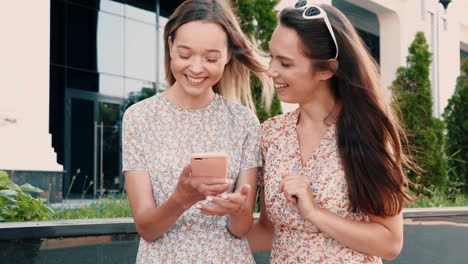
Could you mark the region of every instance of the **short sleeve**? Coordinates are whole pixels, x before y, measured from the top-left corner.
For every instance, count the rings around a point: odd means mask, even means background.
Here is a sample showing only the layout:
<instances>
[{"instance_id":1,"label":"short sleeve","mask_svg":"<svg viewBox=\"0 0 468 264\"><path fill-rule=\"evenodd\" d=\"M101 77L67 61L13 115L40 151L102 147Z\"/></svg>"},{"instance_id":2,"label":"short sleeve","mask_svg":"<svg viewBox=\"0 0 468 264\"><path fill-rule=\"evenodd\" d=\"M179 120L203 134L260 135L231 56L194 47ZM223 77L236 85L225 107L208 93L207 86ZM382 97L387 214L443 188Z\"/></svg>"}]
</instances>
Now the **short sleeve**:
<instances>
[{"instance_id":1,"label":"short sleeve","mask_svg":"<svg viewBox=\"0 0 468 264\"><path fill-rule=\"evenodd\" d=\"M262 163L262 167L259 171L258 176L258 180L257 182L258 186L263 186L264 182L264 178L265 160L266 152L267 148L266 144L267 140L266 141L266 136L265 129L266 131L265 125L269 122L264 122L261 127L260 130L260 152Z\"/></svg>"},{"instance_id":2,"label":"short sleeve","mask_svg":"<svg viewBox=\"0 0 468 264\"><path fill-rule=\"evenodd\" d=\"M252 117L249 116L249 121L246 127L247 132L242 148L241 164L240 169L242 171L253 168L261 167L262 163L260 148L260 124L257 118L252 114Z\"/></svg>"},{"instance_id":3,"label":"short sleeve","mask_svg":"<svg viewBox=\"0 0 468 264\"><path fill-rule=\"evenodd\" d=\"M123 119L122 126L122 157L123 171L131 170L135 170L148 171L147 165L143 150L142 141L141 129L138 128L134 113L135 112L127 111L126 112Z\"/></svg>"}]
</instances>

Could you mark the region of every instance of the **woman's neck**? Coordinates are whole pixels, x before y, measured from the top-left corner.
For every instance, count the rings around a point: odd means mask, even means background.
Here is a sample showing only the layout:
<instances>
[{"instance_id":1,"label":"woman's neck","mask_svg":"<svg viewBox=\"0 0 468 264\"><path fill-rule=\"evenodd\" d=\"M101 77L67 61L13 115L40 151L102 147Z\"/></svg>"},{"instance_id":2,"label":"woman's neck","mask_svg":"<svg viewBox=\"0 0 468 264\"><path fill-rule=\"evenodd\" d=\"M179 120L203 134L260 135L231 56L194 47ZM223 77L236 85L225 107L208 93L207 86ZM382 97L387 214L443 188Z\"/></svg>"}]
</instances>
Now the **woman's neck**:
<instances>
[{"instance_id":1,"label":"woman's neck","mask_svg":"<svg viewBox=\"0 0 468 264\"><path fill-rule=\"evenodd\" d=\"M167 89L162 93L166 98L170 102L180 108L188 110L192 110L204 108L208 106L215 98L215 94L212 89L207 90L207 92L196 96L191 95L185 92L182 87L179 86L176 81L171 87Z\"/></svg>"},{"instance_id":2,"label":"woman's neck","mask_svg":"<svg viewBox=\"0 0 468 264\"><path fill-rule=\"evenodd\" d=\"M329 125L335 123L338 116L340 110L341 110L339 102L335 98L332 93L330 88L327 85L316 90L316 94L309 100L300 104L299 107L300 114L298 124L300 123L304 126Z\"/></svg>"}]
</instances>

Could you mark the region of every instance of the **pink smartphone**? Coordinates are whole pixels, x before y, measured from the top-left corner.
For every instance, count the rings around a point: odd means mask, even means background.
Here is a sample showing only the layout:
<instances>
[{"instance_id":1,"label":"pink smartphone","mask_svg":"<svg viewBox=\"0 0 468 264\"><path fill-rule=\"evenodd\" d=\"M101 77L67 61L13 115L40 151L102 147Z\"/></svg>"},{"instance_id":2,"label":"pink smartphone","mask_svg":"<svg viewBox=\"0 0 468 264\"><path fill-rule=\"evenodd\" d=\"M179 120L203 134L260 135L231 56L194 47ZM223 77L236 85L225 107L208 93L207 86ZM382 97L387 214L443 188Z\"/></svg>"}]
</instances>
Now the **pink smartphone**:
<instances>
[{"instance_id":1,"label":"pink smartphone","mask_svg":"<svg viewBox=\"0 0 468 264\"><path fill-rule=\"evenodd\" d=\"M204 153L195 153L191 154L190 161L191 166L192 176L197 177L214 177L227 178L228 170L228 155L224 152L208 152Z\"/></svg>"}]
</instances>

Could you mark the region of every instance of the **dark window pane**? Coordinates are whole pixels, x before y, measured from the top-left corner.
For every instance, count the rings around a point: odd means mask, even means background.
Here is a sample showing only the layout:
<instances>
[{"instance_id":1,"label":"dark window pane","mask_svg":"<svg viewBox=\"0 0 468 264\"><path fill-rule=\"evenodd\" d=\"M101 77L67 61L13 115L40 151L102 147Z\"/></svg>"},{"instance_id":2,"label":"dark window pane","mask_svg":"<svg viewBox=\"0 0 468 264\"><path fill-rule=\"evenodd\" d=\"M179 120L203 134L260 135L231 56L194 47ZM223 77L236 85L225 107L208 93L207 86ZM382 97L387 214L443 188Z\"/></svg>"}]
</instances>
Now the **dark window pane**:
<instances>
[{"instance_id":1,"label":"dark window pane","mask_svg":"<svg viewBox=\"0 0 468 264\"><path fill-rule=\"evenodd\" d=\"M376 62L380 64L380 39L379 37L368 32L357 29L358 33L362 39L363 39L365 44L373 57L376 61Z\"/></svg>"},{"instance_id":2,"label":"dark window pane","mask_svg":"<svg viewBox=\"0 0 468 264\"><path fill-rule=\"evenodd\" d=\"M92 8L97 10L99 8L99 4L100 0L68 0L68 2L73 4L80 5L84 7Z\"/></svg>"},{"instance_id":3,"label":"dark window pane","mask_svg":"<svg viewBox=\"0 0 468 264\"><path fill-rule=\"evenodd\" d=\"M51 66L50 69L50 83L49 106L49 131L52 136L52 146L57 154L57 162L63 165L64 163L64 101L65 73L65 69L61 67Z\"/></svg>"},{"instance_id":4,"label":"dark window pane","mask_svg":"<svg viewBox=\"0 0 468 264\"><path fill-rule=\"evenodd\" d=\"M95 72L88 72L79 70L69 69L68 68L67 75L67 88L70 88L82 90L97 92L99 87L99 74Z\"/></svg>"},{"instance_id":5,"label":"dark window pane","mask_svg":"<svg viewBox=\"0 0 468 264\"><path fill-rule=\"evenodd\" d=\"M70 176L76 174L77 170L80 170L80 174L77 174L75 180L71 182L69 186L65 186L65 189L71 188L70 194L76 194L83 195L86 193L93 193L93 186L89 185L94 178L95 173L93 163L93 159L95 154L94 143L94 110L93 101L78 99L72 99L71 102L71 148L70 155L71 159L70 170ZM90 186L90 188L86 191L84 191Z\"/></svg>"},{"instance_id":6,"label":"dark window pane","mask_svg":"<svg viewBox=\"0 0 468 264\"><path fill-rule=\"evenodd\" d=\"M96 54L97 22L98 14L97 10L93 10L72 5L69 5L68 11L67 28L67 54L68 66L90 70L95 72L97 67Z\"/></svg>"},{"instance_id":7,"label":"dark window pane","mask_svg":"<svg viewBox=\"0 0 468 264\"><path fill-rule=\"evenodd\" d=\"M65 25L66 17L66 6L65 2L56 0L51 0L51 12L50 17L51 21L50 28L50 59L51 63L65 65L66 37L66 29Z\"/></svg>"},{"instance_id":8,"label":"dark window pane","mask_svg":"<svg viewBox=\"0 0 468 264\"><path fill-rule=\"evenodd\" d=\"M172 0L170 1L160 1L160 14L163 16L169 17L174 11L178 6L184 2L184 0Z\"/></svg>"},{"instance_id":9,"label":"dark window pane","mask_svg":"<svg viewBox=\"0 0 468 264\"><path fill-rule=\"evenodd\" d=\"M460 50L460 62L461 62L466 58L468 57L468 51L461 49Z\"/></svg>"}]
</instances>

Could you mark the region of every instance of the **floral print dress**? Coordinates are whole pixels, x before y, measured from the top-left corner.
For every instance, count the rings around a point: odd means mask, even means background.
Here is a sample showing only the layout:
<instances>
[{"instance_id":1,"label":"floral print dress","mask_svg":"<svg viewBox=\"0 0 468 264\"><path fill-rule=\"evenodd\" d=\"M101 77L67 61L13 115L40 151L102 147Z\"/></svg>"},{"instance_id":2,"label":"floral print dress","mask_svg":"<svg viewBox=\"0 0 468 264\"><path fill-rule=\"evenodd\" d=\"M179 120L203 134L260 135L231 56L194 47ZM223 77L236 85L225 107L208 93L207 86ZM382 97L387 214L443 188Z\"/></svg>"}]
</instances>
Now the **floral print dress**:
<instances>
[{"instance_id":1,"label":"floral print dress","mask_svg":"<svg viewBox=\"0 0 468 264\"><path fill-rule=\"evenodd\" d=\"M350 202L348 196L347 185L343 168L338 152L337 141L336 124L330 125L315 151L303 167L302 164L296 128L299 112L299 108L295 111L271 118L262 124L262 141L261 146L264 162L263 175L260 180L264 185L266 211L269 219L274 224L274 237L270 259L271 263L330 263L334 264L341 263L349 264L360 263L382 263L380 258L368 255L348 248L319 230L312 224L301 217L294 205L288 202L278 190L282 174L297 174L302 173L309 177L316 204L342 217L357 221L369 221L369 217L360 212L354 213L349 210Z\"/></svg>"},{"instance_id":2,"label":"floral print dress","mask_svg":"<svg viewBox=\"0 0 468 264\"><path fill-rule=\"evenodd\" d=\"M191 110L181 109L171 103L160 93L132 106L126 111L123 121L123 170L140 170L148 172L151 179L154 202L156 206L162 205L174 191L184 165L189 162L190 154L196 152L226 152L229 157L229 166L228 177L235 181L241 171L261 166L260 139L260 124L254 114L245 107L228 101L217 93L214 99L206 108ZM154 263L254 263L247 241L233 237L227 229L228 216L209 216L199 213L195 206L191 206L168 231L150 243L141 238L137 256L137 263L147 264Z\"/></svg>"}]
</instances>

